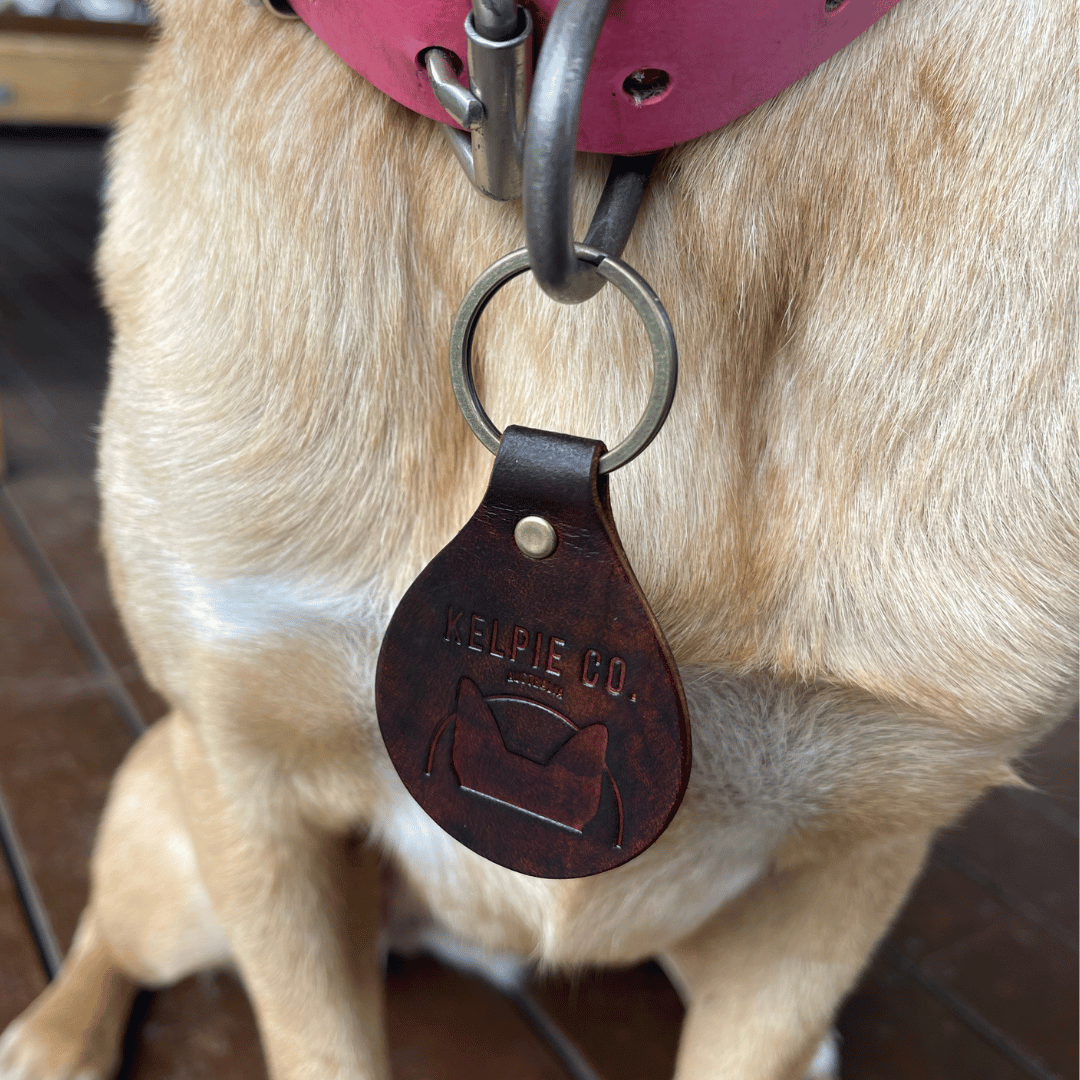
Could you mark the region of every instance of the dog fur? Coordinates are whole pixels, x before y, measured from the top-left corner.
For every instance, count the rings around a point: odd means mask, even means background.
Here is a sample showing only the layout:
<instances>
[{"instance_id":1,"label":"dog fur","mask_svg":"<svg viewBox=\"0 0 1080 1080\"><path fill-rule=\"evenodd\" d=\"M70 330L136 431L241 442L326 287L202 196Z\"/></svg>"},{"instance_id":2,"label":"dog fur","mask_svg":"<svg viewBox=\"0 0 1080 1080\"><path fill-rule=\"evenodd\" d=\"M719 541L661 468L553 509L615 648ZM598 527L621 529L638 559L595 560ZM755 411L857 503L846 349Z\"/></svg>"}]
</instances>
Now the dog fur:
<instances>
[{"instance_id":1,"label":"dog fur","mask_svg":"<svg viewBox=\"0 0 1080 1080\"><path fill-rule=\"evenodd\" d=\"M626 549L683 671L693 728L694 764L687 796L669 830L637 860L589 880L527 879L480 859L443 834L409 798L385 754L373 711L373 671L382 632L398 597L477 505L493 460L466 428L451 395L445 357L453 311L470 283L493 259L523 244L519 206L490 204L469 188L435 126L365 85L304 28L239 3L160 0L161 32L114 140L99 272L116 333L100 448L105 544L115 596L148 677L173 710L136 745L115 780L93 859L91 897L61 976L11 1028L0 1046L1 1080L97 1080L110 1074L134 985L163 986L207 965L235 963L254 1002L272 1080L374 1080L389 1077L382 1020L378 858L389 861L440 934L552 969L662 958L688 1003L677 1080L798 1080L918 871L929 841L1077 700L1076 243L1076 5L907 0L836 57L749 116L663 155L626 255L664 299L680 342L680 387L669 421L652 448L612 478L612 501ZM628 304L610 287L581 307L559 307L523 278L502 291L481 323L477 344L480 394L493 418L616 441L635 422L649 379L647 343ZM581 156L576 191L579 236L602 185L604 160Z\"/></svg>"}]
</instances>

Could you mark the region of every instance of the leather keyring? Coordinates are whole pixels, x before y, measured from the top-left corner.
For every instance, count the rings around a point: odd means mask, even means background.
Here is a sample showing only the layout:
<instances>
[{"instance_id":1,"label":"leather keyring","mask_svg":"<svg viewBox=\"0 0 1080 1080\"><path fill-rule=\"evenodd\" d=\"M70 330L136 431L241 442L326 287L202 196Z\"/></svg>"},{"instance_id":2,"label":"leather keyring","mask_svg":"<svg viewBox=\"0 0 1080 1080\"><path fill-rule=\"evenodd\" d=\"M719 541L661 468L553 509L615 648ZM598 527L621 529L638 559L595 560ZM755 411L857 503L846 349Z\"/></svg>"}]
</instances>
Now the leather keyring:
<instances>
[{"instance_id":1,"label":"leather keyring","mask_svg":"<svg viewBox=\"0 0 1080 1080\"><path fill-rule=\"evenodd\" d=\"M526 874L552 878L582 877L613 868L638 855L662 833L679 805L690 774L690 737L683 691L670 652L622 550L608 503L607 476L600 474L601 442L510 426L502 436L485 499L463 529L429 564L404 596L385 635L377 668L376 703L383 739L401 779L423 809L452 836L489 860Z\"/></svg>"}]
</instances>

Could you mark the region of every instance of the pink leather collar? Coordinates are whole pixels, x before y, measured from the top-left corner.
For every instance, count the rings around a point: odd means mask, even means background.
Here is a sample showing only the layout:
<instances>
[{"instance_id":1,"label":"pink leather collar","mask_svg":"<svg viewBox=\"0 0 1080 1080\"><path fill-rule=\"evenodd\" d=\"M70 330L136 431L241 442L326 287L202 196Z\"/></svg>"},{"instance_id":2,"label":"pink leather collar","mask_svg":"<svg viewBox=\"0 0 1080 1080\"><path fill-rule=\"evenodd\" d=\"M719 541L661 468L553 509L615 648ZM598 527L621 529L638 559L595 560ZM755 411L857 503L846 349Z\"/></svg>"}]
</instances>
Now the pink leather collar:
<instances>
[{"instance_id":1,"label":"pink leather collar","mask_svg":"<svg viewBox=\"0 0 1080 1080\"><path fill-rule=\"evenodd\" d=\"M825 0L614 0L602 32L585 87L578 141L579 150L628 155L660 150L716 129L765 102L848 44L891 8L899 0L844 0L833 10L825 11ZM435 98L417 56L430 46L440 46L466 58L464 23L471 0L292 0L295 11L334 52L375 86L414 111L445 123L449 118ZM622 88L628 75L645 68L668 73L667 91L638 103ZM532 0L528 3L541 38L557 0Z\"/></svg>"}]
</instances>

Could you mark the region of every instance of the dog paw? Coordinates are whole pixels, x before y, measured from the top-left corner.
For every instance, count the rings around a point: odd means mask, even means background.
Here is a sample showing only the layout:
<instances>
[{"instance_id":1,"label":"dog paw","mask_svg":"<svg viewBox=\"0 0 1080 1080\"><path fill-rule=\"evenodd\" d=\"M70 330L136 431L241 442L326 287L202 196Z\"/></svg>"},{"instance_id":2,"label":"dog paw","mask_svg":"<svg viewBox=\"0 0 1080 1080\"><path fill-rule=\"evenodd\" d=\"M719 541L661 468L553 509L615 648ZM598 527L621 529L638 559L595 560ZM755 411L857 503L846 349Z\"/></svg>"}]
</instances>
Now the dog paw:
<instances>
[{"instance_id":1,"label":"dog paw","mask_svg":"<svg viewBox=\"0 0 1080 1080\"><path fill-rule=\"evenodd\" d=\"M50 1029L48 1025L35 1024L32 1019L26 1018L13 1022L0 1039L0 1080L109 1080L113 1073L115 1065L108 1054L104 1054L85 1039L73 1034Z\"/></svg>"}]
</instances>

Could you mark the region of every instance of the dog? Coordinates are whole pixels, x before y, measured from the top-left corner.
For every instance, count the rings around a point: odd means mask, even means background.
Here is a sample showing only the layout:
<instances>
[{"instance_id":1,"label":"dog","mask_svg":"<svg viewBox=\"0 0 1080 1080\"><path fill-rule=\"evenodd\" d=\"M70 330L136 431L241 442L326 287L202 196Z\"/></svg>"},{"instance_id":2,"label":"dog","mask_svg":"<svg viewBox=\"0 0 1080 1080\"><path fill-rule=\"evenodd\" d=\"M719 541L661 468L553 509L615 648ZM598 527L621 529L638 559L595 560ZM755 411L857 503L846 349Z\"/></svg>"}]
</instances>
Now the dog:
<instances>
[{"instance_id":1,"label":"dog","mask_svg":"<svg viewBox=\"0 0 1080 1080\"><path fill-rule=\"evenodd\" d=\"M661 156L626 256L664 299L680 343L680 387L668 422L650 450L612 478L612 503L623 541L682 674L695 744L690 786L668 830L636 860L591 878L530 879L484 860L445 835L409 797L385 753L374 711L374 663L395 601L477 506L493 459L465 427L446 376L446 341L457 301L489 262L524 243L519 206L486 202L466 184L434 123L404 110L345 67L303 26L238 3L159 0L160 32L112 143L99 275L116 334L99 451L104 543L115 597L146 674L172 710L135 745L115 779L93 855L91 896L60 976L7 1031L0 1050L2 1080L102 1080L113 1072L131 995L213 965L235 964L252 999L272 1080L382 1080L389 1076L382 1007L380 860L392 866L406 905L446 938L553 970L660 958L687 1003L677 1080L799 1080L920 869L930 839L990 785L1016 781L1008 763L1068 712L1077 695L1075 5L906 0L835 57L753 113ZM614 288L573 309L552 303L524 277L500 292L477 331L478 388L494 420L615 441L635 423L648 377L647 341ZM604 158L580 154L575 201L579 237L603 180Z\"/></svg>"}]
</instances>

